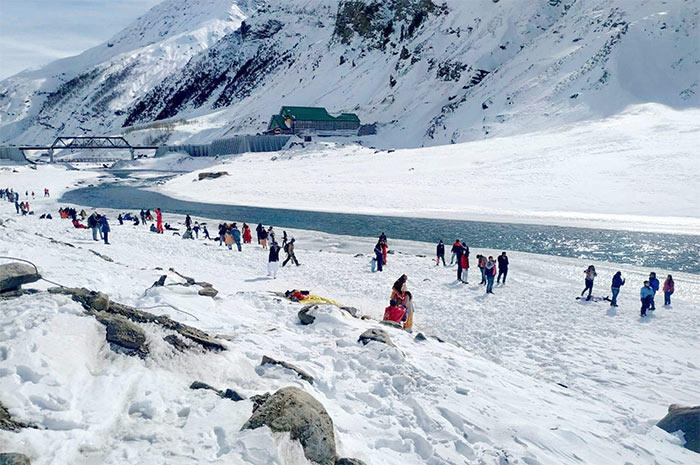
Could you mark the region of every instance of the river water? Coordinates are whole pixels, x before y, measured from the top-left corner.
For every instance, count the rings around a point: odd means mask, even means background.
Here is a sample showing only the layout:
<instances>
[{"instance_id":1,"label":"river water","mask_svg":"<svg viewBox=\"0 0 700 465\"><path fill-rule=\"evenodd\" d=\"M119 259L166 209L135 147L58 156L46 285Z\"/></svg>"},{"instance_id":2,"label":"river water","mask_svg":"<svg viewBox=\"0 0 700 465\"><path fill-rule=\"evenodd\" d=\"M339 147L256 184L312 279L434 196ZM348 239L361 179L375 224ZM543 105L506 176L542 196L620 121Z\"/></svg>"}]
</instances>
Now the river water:
<instances>
[{"instance_id":1,"label":"river water","mask_svg":"<svg viewBox=\"0 0 700 465\"><path fill-rule=\"evenodd\" d=\"M436 243L442 238L448 247L456 238L464 239L471 248L484 248L519 251L576 258L597 260L694 273L700 273L700 236L689 235L536 225L431 219L308 211L213 204L178 200L138 187L144 183L130 185L108 183L65 192L61 200L66 203L127 211L159 207L165 212L231 221L270 224L283 228L314 230L335 234L365 237L376 237L383 231L390 238Z\"/></svg>"}]
</instances>

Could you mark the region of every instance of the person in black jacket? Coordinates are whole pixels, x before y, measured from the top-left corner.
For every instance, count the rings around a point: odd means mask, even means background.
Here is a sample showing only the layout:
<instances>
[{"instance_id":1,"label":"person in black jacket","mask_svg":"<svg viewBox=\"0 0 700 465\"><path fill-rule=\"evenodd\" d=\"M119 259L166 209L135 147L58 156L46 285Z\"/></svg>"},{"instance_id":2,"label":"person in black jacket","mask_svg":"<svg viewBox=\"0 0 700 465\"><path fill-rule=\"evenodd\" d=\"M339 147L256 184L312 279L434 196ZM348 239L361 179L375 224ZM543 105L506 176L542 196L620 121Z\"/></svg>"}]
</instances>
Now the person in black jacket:
<instances>
[{"instance_id":1,"label":"person in black jacket","mask_svg":"<svg viewBox=\"0 0 700 465\"><path fill-rule=\"evenodd\" d=\"M268 272L267 276L271 276L275 280L276 276L279 269L279 256L280 248L278 244L273 241L269 248L268 263Z\"/></svg>"},{"instance_id":2,"label":"person in black jacket","mask_svg":"<svg viewBox=\"0 0 700 465\"><path fill-rule=\"evenodd\" d=\"M505 286L508 269L509 261L505 251L504 250L498 258L498 265L499 271L497 279L497 283L500 283L501 275L503 278L503 283Z\"/></svg>"},{"instance_id":3,"label":"person in black jacket","mask_svg":"<svg viewBox=\"0 0 700 465\"><path fill-rule=\"evenodd\" d=\"M440 262L441 259L443 263L443 266L447 266L446 264L444 254L445 256L445 249L444 244L442 240L440 240L437 246L436 254L437 252L436 266L438 266Z\"/></svg>"},{"instance_id":4,"label":"person in black jacket","mask_svg":"<svg viewBox=\"0 0 700 465\"><path fill-rule=\"evenodd\" d=\"M625 279L622 278L620 270L613 276L611 287L612 295L612 299L610 305L614 307L618 307L617 301L617 297L620 291L621 286L625 285Z\"/></svg>"}]
</instances>

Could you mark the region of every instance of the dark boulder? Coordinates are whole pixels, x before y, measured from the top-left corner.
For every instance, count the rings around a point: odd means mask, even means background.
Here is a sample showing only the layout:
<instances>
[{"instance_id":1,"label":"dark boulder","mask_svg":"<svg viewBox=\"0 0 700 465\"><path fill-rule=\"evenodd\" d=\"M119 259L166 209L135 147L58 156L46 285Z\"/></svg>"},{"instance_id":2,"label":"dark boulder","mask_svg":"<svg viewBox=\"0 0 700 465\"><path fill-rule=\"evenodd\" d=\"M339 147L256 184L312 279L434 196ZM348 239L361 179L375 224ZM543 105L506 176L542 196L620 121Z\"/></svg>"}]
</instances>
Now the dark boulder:
<instances>
[{"instance_id":1,"label":"dark boulder","mask_svg":"<svg viewBox=\"0 0 700 465\"><path fill-rule=\"evenodd\" d=\"M340 458L336 461L335 465L366 465L366 463L358 459L350 458Z\"/></svg>"},{"instance_id":2,"label":"dark boulder","mask_svg":"<svg viewBox=\"0 0 700 465\"><path fill-rule=\"evenodd\" d=\"M28 264L16 262L5 264L0 265L0 293L18 290L21 285L38 281L41 277L41 276L34 267Z\"/></svg>"},{"instance_id":3,"label":"dark boulder","mask_svg":"<svg viewBox=\"0 0 700 465\"><path fill-rule=\"evenodd\" d=\"M372 341L383 343L393 347L394 345L386 332L381 329L373 328L367 330L359 336L358 342L361 342L365 345Z\"/></svg>"},{"instance_id":4,"label":"dark boulder","mask_svg":"<svg viewBox=\"0 0 700 465\"><path fill-rule=\"evenodd\" d=\"M245 400L246 398L245 396L232 389L228 388L227 388L221 397L227 399L229 399L235 402Z\"/></svg>"},{"instance_id":5,"label":"dark boulder","mask_svg":"<svg viewBox=\"0 0 700 465\"><path fill-rule=\"evenodd\" d=\"M31 465L30 459L26 455L18 453L0 453L0 465Z\"/></svg>"},{"instance_id":6,"label":"dark boulder","mask_svg":"<svg viewBox=\"0 0 700 465\"><path fill-rule=\"evenodd\" d=\"M106 326L106 338L111 347L114 351L131 355L138 355L142 357L148 354L148 350L145 344L146 342L145 332L126 318L122 316L103 312L95 312L95 316L99 322Z\"/></svg>"},{"instance_id":7,"label":"dark boulder","mask_svg":"<svg viewBox=\"0 0 700 465\"><path fill-rule=\"evenodd\" d=\"M164 337L163 340L179 351L183 352L190 347L180 338L174 334L171 334Z\"/></svg>"},{"instance_id":8,"label":"dark boulder","mask_svg":"<svg viewBox=\"0 0 700 465\"><path fill-rule=\"evenodd\" d=\"M311 325L315 320L315 316L309 314L310 311L318 308L318 305L307 305L298 312L298 316L302 325Z\"/></svg>"},{"instance_id":9,"label":"dark boulder","mask_svg":"<svg viewBox=\"0 0 700 465\"><path fill-rule=\"evenodd\" d=\"M218 178L222 176L228 176L228 172L224 171L220 171L222 172L202 172L198 174L198 180L200 181L206 179L214 179Z\"/></svg>"},{"instance_id":10,"label":"dark boulder","mask_svg":"<svg viewBox=\"0 0 700 465\"><path fill-rule=\"evenodd\" d=\"M673 403L669 408L666 416L656 424L658 427L670 433L680 431L684 434L685 443L684 447L699 454L700 452L700 406L688 407L682 407Z\"/></svg>"},{"instance_id":11,"label":"dark boulder","mask_svg":"<svg viewBox=\"0 0 700 465\"><path fill-rule=\"evenodd\" d=\"M267 394L252 397L253 404L253 413L249 420L243 425L242 429L255 429L266 425L274 432L289 432L292 439L300 442L306 458L321 465L335 465L337 459L333 423L323 405L307 393L297 387L285 387L271 395Z\"/></svg>"},{"instance_id":12,"label":"dark boulder","mask_svg":"<svg viewBox=\"0 0 700 465\"><path fill-rule=\"evenodd\" d=\"M211 286L206 286L201 288L198 292L199 295L204 296L211 297L215 297L218 293L218 291L210 285Z\"/></svg>"}]
</instances>

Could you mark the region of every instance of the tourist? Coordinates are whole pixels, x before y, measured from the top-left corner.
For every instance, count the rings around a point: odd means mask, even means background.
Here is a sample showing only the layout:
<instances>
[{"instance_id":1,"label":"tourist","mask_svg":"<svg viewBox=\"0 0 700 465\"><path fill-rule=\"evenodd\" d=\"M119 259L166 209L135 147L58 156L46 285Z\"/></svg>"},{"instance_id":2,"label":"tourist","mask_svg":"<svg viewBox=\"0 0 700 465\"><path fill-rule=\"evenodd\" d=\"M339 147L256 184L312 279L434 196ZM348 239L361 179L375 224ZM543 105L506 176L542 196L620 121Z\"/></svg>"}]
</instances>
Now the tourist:
<instances>
[{"instance_id":1,"label":"tourist","mask_svg":"<svg viewBox=\"0 0 700 465\"><path fill-rule=\"evenodd\" d=\"M120 225L123 225L123 218L121 213L119 214L117 219L118 219Z\"/></svg>"},{"instance_id":2,"label":"tourist","mask_svg":"<svg viewBox=\"0 0 700 465\"><path fill-rule=\"evenodd\" d=\"M263 228L260 233L260 235L259 242L265 251L268 247L268 232ZM270 241L273 242L275 241Z\"/></svg>"},{"instance_id":3,"label":"tourist","mask_svg":"<svg viewBox=\"0 0 700 465\"><path fill-rule=\"evenodd\" d=\"M269 250L268 261L268 272L267 276L271 276L274 280L276 278L279 267L279 254L280 248L278 244L273 241L270 246ZM264 246L267 247L267 245Z\"/></svg>"},{"instance_id":4,"label":"tourist","mask_svg":"<svg viewBox=\"0 0 700 465\"><path fill-rule=\"evenodd\" d=\"M220 223L218 227L219 239L219 246L221 246L224 242L227 229L227 225L224 223Z\"/></svg>"},{"instance_id":5,"label":"tourist","mask_svg":"<svg viewBox=\"0 0 700 465\"><path fill-rule=\"evenodd\" d=\"M444 244L442 240L440 240L437 246L436 252L437 256L436 262L436 266L440 266L439 265L441 259L443 263L443 266L446 266L445 259L444 254L445 256L445 249Z\"/></svg>"},{"instance_id":6,"label":"tourist","mask_svg":"<svg viewBox=\"0 0 700 465\"><path fill-rule=\"evenodd\" d=\"M81 224L77 218L78 217L74 217L72 220L73 227L77 229L87 229L87 226L83 224Z\"/></svg>"},{"instance_id":7,"label":"tourist","mask_svg":"<svg viewBox=\"0 0 700 465\"><path fill-rule=\"evenodd\" d=\"M495 259L491 256L489 256L485 266L485 272L487 284L486 287L486 294L493 294L493 286L497 271L497 267Z\"/></svg>"},{"instance_id":8,"label":"tourist","mask_svg":"<svg viewBox=\"0 0 700 465\"><path fill-rule=\"evenodd\" d=\"M586 300L590 300L592 297L592 292L594 280L597 274L593 265L591 265L584 271L585 275L585 287L581 294L582 297L588 290L588 295Z\"/></svg>"},{"instance_id":9,"label":"tourist","mask_svg":"<svg viewBox=\"0 0 700 465\"><path fill-rule=\"evenodd\" d=\"M390 300L389 306L385 310L383 318L383 321L388 322L392 322L400 325L406 313L406 309L398 304L395 300Z\"/></svg>"},{"instance_id":10,"label":"tourist","mask_svg":"<svg viewBox=\"0 0 700 465\"><path fill-rule=\"evenodd\" d=\"M295 255L295 240L292 236L291 240L284 246L285 253L286 251L287 256L282 265L283 267L291 260L296 266L300 266L299 265L298 261Z\"/></svg>"},{"instance_id":11,"label":"tourist","mask_svg":"<svg viewBox=\"0 0 700 465\"><path fill-rule=\"evenodd\" d=\"M288 237L286 231L287 230L283 230L283 240L282 244L283 250L284 248L288 242Z\"/></svg>"},{"instance_id":12,"label":"tourist","mask_svg":"<svg viewBox=\"0 0 700 465\"><path fill-rule=\"evenodd\" d=\"M390 299L395 301L399 305L405 305L406 294L407 290L407 276L404 274L393 284Z\"/></svg>"},{"instance_id":13,"label":"tourist","mask_svg":"<svg viewBox=\"0 0 700 465\"><path fill-rule=\"evenodd\" d=\"M382 232L379 237L379 241L381 245L382 255L382 265L386 265L387 262L388 244L387 238L384 232Z\"/></svg>"},{"instance_id":14,"label":"tourist","mask_svg":"<svg viewBox=\"0 0 700 465\"><path fill-rule=\"evenodd\" d=\"M413 323L413 319L414 309L412 295L410 291L406 291L406 295L405 304L406 309L405 322L403 326L404 329L410 332L412 332Z\"/></svg>"},{"instance_id":15,"label":"tourist","mask_svg":"<svg viewBox=\"0 0 700 465\"><path fill-rule=\"evenodd\" d=\"M198 239L198 235L200 230L200 226L198 222L195 222L193 229L193 230L195 234L196 239Z\"/></svg>"},{"instance_id":16,"label":"tourist","mask_svg":"<svg viewBox=\"0 0 700 465\"><path fill-rule=\"evenodd\" d=\"M45 188L44 191L44 197L50 197L49 189L47 188Z\"/></svg>"},{"instance_id":17,"label":"tourist","mask_svg":"<svg viewBox=\"0 0 700 465\"><path fill-rule=\"evenodd\" d=\"M185 219L185 223L186 229L187 230L191 229L192 223L192 222L191 218L189 214L187 214Z\"/></svg>"},{"instance_id":18,"label":"tourist","mask_svg":"<svg viewBox=\"0 0 700 465\"><path fill-rule=\"evenodd\" d=\"M163 223L162 212L160 208L156 208L155 212L156 214L156 221L157 225L156 226L157 232L161 234L164 232L163 229Z\"/></svg>"},{"instance_id":19,"label":"tourist","mask_svg":"<svg viewBox=\"0 0 700 465\"><path fill-rule=\"evenodd\" d=\"M666 279L663 286L664 298L664 306L671 306L671 296L674 292L674 281L671 275L669 274Z\"/></svg>"},{"instance_id":20,"label":"tourist","mask_svg":"<svg viewBox=\"0 0 700 465\"><path fill-rule=\"evenodd\" d=\"M461 258L460 263L462 270L462 275L463 283L468 284L469 258L468 260L469 253L469 249L462 240L462 246L463 252Z\"/></svg>"},{"instance_id":21,"label":"tourist","mask_svg":"<svg viewBox=\"0 0 700 465\"><path fill-rule=\"evenodd\" d=\"M231 232L233 239L233 240L237 247L237 249L240 253L242 251L241 244L241 234L238 228L236 223L233 223L233 224L231 228Z\"/></svg>"},{"instance_id":22,"label":"tourist","mask_svg":"<svg viewBox=\"0 0 700 465\"><path fill-rule=\"evenodd\" d=\"M487 282L486 277L486 268L487 258L481 254L477 255L478 265L481 275L481 280L479 284L484 286Z\"/></svg>"},{"instance_id":23,"label":"tourist","mask_svg":"<svg viewBox=\"0 0 700 465\"><path fill-rule=\"evenodd\" d=\"M450 266L452 266L453 265L457 254L457 249L462 246L461 245L459 241L460 240L455 240L455 241L451 249L451 261Z\"/></svg>"},{"instance_id":24,"label":"tourist","mask_svg":"<svg viewBox=\"0 0 700 465\"><path fill-rule=\"evenodd\" d=\"M105 244L109 245L108 236L109 231L110 233L110 227L106 216L102 215L99 219L100 229L103 236L104 241L104 245Z\"/></svg>"},{"instance_id":25,"label":"tourist","mask_svg":"<svg viewBox=\"0 0 700 465\"><path fill-rule=\"evenodd\" d=\"M267 239L271 242L276 242L275 237L275 233L272 226L270 226L267 231Z\"/></svg>"},{"instance_id":26,"label":"tourist","mask_svg":"<svg viewBox=\"0 0 700 465\"><path fill-rule=\"evenodd\" d=\"M99 219L99 215L97 212L93 212L87 219L87 225L92 231L93 240L98 242L98 232L100 232L100 238L101 240L103 235L100 230Z\"/></svg>"},{"instance_id":27,"label":"tourist","mask_svg":"<svg viewBox=\"0 0 700 465\"><path fill-rule=\"evenodd\" d=\"M383 266L382 251L381 242L377 242L374 249L374 253L375 257L374 258L377 271L382 272L383 270ZM374 265L373 267L373 273L374 271Z\"/></svg>"},{"instance_id":28,"label":"tourist","mask_svg":"<svg viewBox=\"0 0 700 465\"><path fill-rule=\"evenodd\" d=\"M646 316L646 313L650 306L652 301L654 292L650 285L650 281L644 281L644 285L640 291L640 296L642 305L641 306L641 316L644 317Z\"/></svg>"},{"instance_id":29,"label":"tourist","mask_svg":"<svg viewBox=\"0 0 700 465\"><path fill-rule=\"evenodd\" d=\"M656 272L651 272L649 278L650 287L652 288L653 292L653 293L650 304L650 310L655 310L655 295L659 289L659 281L656 276Z\"/></svg>"},{"instance_id":30,"label":"tourist","mask_svg":"<svg viewBox=\"0 0 700 465\"><path fill-rule=\"evenodd\" d=\"M258 244L261 244L261 241L264 230L262 223L259 223L256 228L256 231Z\"/></svg>"},{"instance_id":31,"label":"tourist","mask_svg":"<svg viewBox=\"0 0 700 465\"><path fill-rule=\"evenodd\" d=\"M209 240L211 239L207 228L204 224L202 228L205 239Z\"/></svg>"},{"instance_id":32,"label":"tourist","mask_svg":"<svg viewBox=\"0 0 700 465\"><path fill-rule=\"evenodd\" d=\"M612 279L611 289L612 293L612 299L610 305L614 307L618 307L617 300L618 295L620 291L621 286L625 285L625 280L621 276L621 272L619 271L615 273Z\"/></svg>"},{"instance_id":33,"label":"tourist","mask_svg":"<svg viewBox=\"0 0 700 465\"><path fill-rule=\"evenodd\" d=\"M223 232L224 233L224 237L223 242L225 243L229 250L232 250L232 246L234 242L232 228L229 226L224 225Z\"/></svg>"},{"instance_id":34,"label":"tourist","mask_svg":"<svg viewBox=\"0 0 700 465\"><path fill-rule=\"evenodd\" d=\"M145 227L147 224L146 212L142 209L141 209L139 214L142 222Z\"/></svg>"},{"instance_id":35,"label":"tourist","mask_svg":"<svg viewBox=\"0 0 700 465\"><path fill-rule=\"evenodd\" d=\"M242 230L243 236L243 242L247 244L251 244L252 240L250 228L244 221Z\"/></svg>"},{"instance_id":36,"label":"tourist","mask_svg":"<svg viewBox=\"0 0 700 465\"><path fill-rule=\"evenodd\" d=\"M506 283L506 279L508 271L509 260L507 256L504 250L498 258L498 270L497 283L501 283L501 276L503 279L503 285L507 284Z\"/></svg>"},{"instance_id":37,"label":"tourist","mask_svg":"<svg viewBox=\"0 0 700 465\"><path fill-rule=\"evenodd\" d=\"M462 257L465 252L465 250L460 242L456 241L454 247L453 245L452 251L455 255L458 268L457 271L457 280L460 282L465 282L462 280L463 266Z\"/></svg>"}]
</instances>

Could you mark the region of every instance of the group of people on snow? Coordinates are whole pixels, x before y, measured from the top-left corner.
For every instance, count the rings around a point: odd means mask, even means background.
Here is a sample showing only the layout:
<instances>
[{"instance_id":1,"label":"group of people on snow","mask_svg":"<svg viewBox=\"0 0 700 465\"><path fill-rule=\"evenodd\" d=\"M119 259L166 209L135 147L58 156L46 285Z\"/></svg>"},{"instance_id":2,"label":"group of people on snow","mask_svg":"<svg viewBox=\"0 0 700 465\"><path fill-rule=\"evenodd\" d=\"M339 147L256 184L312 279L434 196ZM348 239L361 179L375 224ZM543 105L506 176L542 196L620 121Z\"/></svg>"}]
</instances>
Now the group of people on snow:
<instances>
[{"instance_id":1,"label":"group of people on snow","mask_svg":"<svg viewBox=\"0 0 700 465\"><path fill-rule=\"evenodd\" d=\"M647 315L647 311L653 311L656 309L655 304L655 296L661 286L655 272L651 272L648 279L644 281L640 293L641 306L640 315L643 317ZM613 275L611 284L612 298L610 299L610 306L614 307L618 307L617 299L620 292L621 288L626 282L619 270ZM591 300L594 282L597 275L594 265L590 265L584 272L585 278L585 287L580 296L582 298L587 291L589 293L585 300ZM662 289L664 293L664 306L671 306L671 296L675 290L675 284L672 275L668 274L665 280Z\"/></svg>"}]
</instances>

